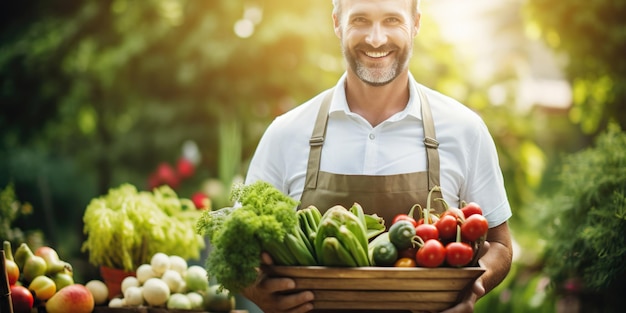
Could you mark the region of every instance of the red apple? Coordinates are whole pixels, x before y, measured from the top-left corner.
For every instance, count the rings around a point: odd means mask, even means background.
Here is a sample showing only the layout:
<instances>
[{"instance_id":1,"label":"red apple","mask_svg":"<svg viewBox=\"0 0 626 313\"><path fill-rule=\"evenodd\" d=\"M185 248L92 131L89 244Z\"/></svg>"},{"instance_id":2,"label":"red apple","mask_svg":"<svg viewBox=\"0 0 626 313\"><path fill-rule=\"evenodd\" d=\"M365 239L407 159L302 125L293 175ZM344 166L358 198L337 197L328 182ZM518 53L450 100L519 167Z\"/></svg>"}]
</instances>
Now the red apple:
<instances>
[{"instance_id":1,"label":"red apple","mask_svg":"<svg viewBox=\"0 0 626 313\"><path fill-rule=\"evenodd\" d=\"M30 291L26 287L19 285L14 285L10 287L11 293L11 297L13 308L13 313L30 313L34 303L34 298Z\"/></svg>"},{"instance_id":2,"label":"red apple","mask_svg":"<svg viewBox=\"0 0 626 313\"><path fill-rule=\"evenodd\" d=\"M72 308L72 313L91 313L95 307L94 299L90 291L83 284L73 284L63 288L56 293L45 303L46 313L66 313L68 308Z\"/></svg>"}]
</instances>

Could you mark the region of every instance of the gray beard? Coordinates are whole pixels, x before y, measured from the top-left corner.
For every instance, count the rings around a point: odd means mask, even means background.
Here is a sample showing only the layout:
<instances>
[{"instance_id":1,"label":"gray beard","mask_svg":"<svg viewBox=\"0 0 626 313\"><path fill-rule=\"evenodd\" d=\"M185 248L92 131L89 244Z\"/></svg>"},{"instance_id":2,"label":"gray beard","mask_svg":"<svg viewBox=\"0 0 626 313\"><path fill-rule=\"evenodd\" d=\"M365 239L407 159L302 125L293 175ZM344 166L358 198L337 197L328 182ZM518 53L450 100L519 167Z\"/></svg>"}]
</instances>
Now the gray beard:
<instances>
[{"instance_id":1,"label":"gray beard","mask_svg":"<svg viewBox=\"0 0 626 313\"><path fill-rule=\"evenodd\" d=\"M396 60L391 67L381 68L371 68L364 66L361 62L357 61L355 63L355 72L360 79L364 82L370 85L375 86L381 86L387 84L397 77L399 70L398 62Z\"/></svg>"},{"instance_id":2,"label":"gray beard","mask_svg":"<svg viewBox=\"0 0 626 313\"><path fill-rule=\"evenodd\" d=\"M405 54L400 55L398 60L397 58L391 66L377 68L367 67L342 46L342 50L349 67L353 70L359 79L371 86L382 86L387 84L394 80L408 65L410 58L412 54L412 50Z\"/></svg>"}]
</instances>

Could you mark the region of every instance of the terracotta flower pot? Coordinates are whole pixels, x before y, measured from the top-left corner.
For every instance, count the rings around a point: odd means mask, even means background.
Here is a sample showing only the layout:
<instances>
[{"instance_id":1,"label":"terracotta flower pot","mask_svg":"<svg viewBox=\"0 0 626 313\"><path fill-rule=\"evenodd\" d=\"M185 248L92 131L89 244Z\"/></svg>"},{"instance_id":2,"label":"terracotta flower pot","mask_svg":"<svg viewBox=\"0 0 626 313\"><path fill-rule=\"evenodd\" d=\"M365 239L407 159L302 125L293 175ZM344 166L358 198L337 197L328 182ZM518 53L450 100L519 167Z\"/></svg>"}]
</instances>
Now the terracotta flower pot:
<instances>
[{"instance_id":1,"label":"terracotta flower pot","mask_svg":"<svg viewBox=\"0 0 626 313\"><path fill-rule=\"evenodd\" d=\"M130 272L119 269L104 266L100 266L100 273L102 278L108 289L108 299L110 300L117 296L122 294L121 289L121 284L124 279L129 276L134 276L137 274L134 272Z\"/></svg>"}]
</instances>

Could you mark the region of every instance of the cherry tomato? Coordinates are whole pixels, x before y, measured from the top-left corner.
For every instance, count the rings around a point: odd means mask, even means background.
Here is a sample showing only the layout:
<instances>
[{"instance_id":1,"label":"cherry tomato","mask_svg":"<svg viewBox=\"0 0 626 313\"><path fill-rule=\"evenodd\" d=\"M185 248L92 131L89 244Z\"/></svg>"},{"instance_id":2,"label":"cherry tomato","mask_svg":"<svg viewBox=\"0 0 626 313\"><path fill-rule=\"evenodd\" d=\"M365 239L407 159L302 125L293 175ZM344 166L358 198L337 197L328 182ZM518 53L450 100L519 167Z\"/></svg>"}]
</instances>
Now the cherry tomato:
<instances>
[{"instance_id":1,"label":"cherry tomato","mask_svg":"<svg viewBox=\"0 0 626 313\"><path fill-rule=\"evenodd\" d=\"M457 218L452 214L445 215L439 219L435 225L439 233L440 238L443 240L447 240L452 239L456 237L457 227Z\"/></svg>"},{"instance_id":2,"label":"cherry tomato","mask_svg":"<svg viewBox=\"0 0 626 313\"><path fill-rule=\"evenodd\" d=\"M440 219L447 215L450 215L456 218L460 218L464 219L464 214L461 210L461 209L453 207L449 207L444 212L439 215Z\"/></svg>"},{"instance_id":3,"label":"cherry tomato","mask_svg":"<svg viewBox=\"0 0 626 313\"><path fill-rule=\"evenodd\" d=\"M416 247L411 247L398 251L398 258L410 258L415 259L418 248Z\"/></svg>"},{"instance_id":4,"label":"cherry tomato","mask_svg":"<svg viewBox=\"0 0 626 313\"><path fill-rule=\"evenodd\" d=\"M437 222L439 218L438 216L434 214L430 214L429 223L427 224L433 224ZM425 224L424 219L425 218L421 218L417 220L417 226L424 224Z\"/></svg>"},{"instance_id":5,"label":"cherry tomato","mask_svg":"<svg viewBox=\"0 0 626 313\"><path fill-rule=\"evenodd\" d=\"M397 267L414 267L416 266L416 262L414 258L410 258L402 257L404 258L400 258L395 262L394 266Z\"/></svg>"},{"instance_id":6,"label":"cherry tomato","mask_svg":"<svg viewBox=\"0 0 626 313\"><path fill-rule=\"evenodd\" d=\"M424 242L425 242L430 239L438 239L439 237L439 232L436 226L432 224L420 224L422 225L418 225L415 229L415 235L419 236Z\"/></svg>"},{"instance_id":7,"label":"cherry tomato","mask_svg":"<svg viewBox=\"0 0 626 313\"><path fill-rule=\"evenodd\" d=\"M464 216L466 219L470 216L475 214L482 215L482 210L480 206L477 203L471 202L470 203L464 206L461 210L463 212Z\"/></svg>"},{"instance_id":8,"label":"cherry tomato","mask_svg":"<svg viewBox=\"0 0 626 313\"><path fill-rule=\"evenodd\" d=\"M411 208L407 214L400 214L396 215L392 221L391 225L401 220L406 220L412 223L414 228L417 226L417 222L415 218L414 217L414 212L416 208L420 210L421 212L421 206L418 204L414 204Z\"/></svg>"},{"instance_id":9,"label":"cherry tomato","mask_svg":"<svg viewBox=\"0 0 626 313\"><path fill-rule=\"evenodd\" d=\"M488 228L488 222L484 216L476 214L469 216L461 226L461 235L463 240L470 241L475 241L483 236L487 234Z\"/></svg>"},{"instance_id":10,"label":"cherry tomato","mask_svg":"<svg viewBox=\"0 0 626 313\"><path fill-rule=\"evenodd\" d=\"M446 251L444 246L439 240L435 239L430 239L424 243L422 247L420 247L416 255L416 260L418 265L420 266L432 268L440 266L444 261L446 257Z\"/></svg>"},{"instance_id":11,"label":"cherry tomato","mask_svg":"<svg viewBox=\"0 0 626 313\"><path fill-rule=\"evenodd\" d=\"M417 221L412 217L406 214L398 214L400 215L396 215L392 221L392 224L394 224L399 221L404 220L409 221L415 228L417 225Z\"/></svg>"},{"instance_id":12,"label":"cherry tomato","mask_svg":"<svg viewBox=\"0 0 626 313\"><path fill-rule=\"evenodd\" d=\"M446 252L446 261L448 265L455 267L462 267L469 264L473 258L473 249L469 244L461 242L452 242L445 246Z\"/></svg>"}]
</instances>

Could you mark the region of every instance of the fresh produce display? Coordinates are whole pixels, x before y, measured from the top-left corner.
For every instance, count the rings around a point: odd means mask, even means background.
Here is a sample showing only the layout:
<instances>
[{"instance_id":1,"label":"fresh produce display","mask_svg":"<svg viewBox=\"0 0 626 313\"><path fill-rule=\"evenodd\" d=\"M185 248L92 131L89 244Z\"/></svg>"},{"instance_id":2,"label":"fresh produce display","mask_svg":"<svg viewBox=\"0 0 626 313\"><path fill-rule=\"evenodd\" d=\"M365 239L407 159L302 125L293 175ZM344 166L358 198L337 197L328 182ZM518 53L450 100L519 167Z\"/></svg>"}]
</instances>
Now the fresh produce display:
<instances>
[{"instance_id":1,"label":"fresh produce display","mask_svg":"<svg viewBox=\"0 0 626 313\"><path fill-rule=\"evenodd\" d=\"M415 266L432 268L441 266L460 267L472 265L476 257L478 247L485 240L488 229L488 224L479 205L475 203L464 204L461 209L450 207L444 202L446 210L439 215L433 214L430 205L430 194L440 188L436 187L432 189L427 201L427 207L423 209L415 205L407 214L401 214L397 216L387 232L377 237L369 243L368 255L373 266L384 266L411 267ZM413 211L416 206L420 208L420 218L415 220L412 215ZM394 260L390 244L394 246L398 251ZM440 202L444 199L435 199Z\"/></svg>"},{"instance_id":2,"label":"fresh produce display","mask_svg":"<svg viewBox=\"0 0 626 313\"><path fill-rule=\"evenodd\" d=\"M210 276L204 267L197 265L188 266L187 262L182 257L175 255L168 255L162 252L157 252L151 258L150 263L146 263L139 266L135 276L129 276L123 279L121 283L122 296L111 299L108 303L108 307L158 307L170 309L203 310L214 312L226 312L235 309L234 296L230 295L229 291L223 288L223 294L217 295L217 285L210 285L209 280ZM95 286L91 282L86 285L90 290L102 287ZM229 305L224 305L224 301L213 301L219 297L224 297ZM99 299L107 299L105 295L100 295ZM93 292L95 300L97 293Z\"/></svg>"},{"instance_id":3,"label":"fresh produce display","mask_svg":"<svg viewBox=\"0 0 626 313\"><path fill-rule=\"evenodd\" d=\"M488 226L479 206L475 203L467 204L461 209L446 206L446 211L438 215L430 208L432 191L429 195L426 208L416 204L408 213L398 215L387 230L384 220L375 214L365 214L358 202L348 209L340 205L327 209L322 216L320 210L313 205L296 211L298 202L283 194L269 183L258 181L252 184L234 186L231 200L237 205L213 211L204 211L196 226L196 230L199 234L208 236L212 246L205 268L225 288L237 293L257 280L257 268L261 267L259 255L265 251L273 258L274 264L286 266L320 266L343 267L387 266L410 267L437 267L441 266L460 267L471 265L474 260L477 248L485 238ZM420 215L419 220L412 217L416 208ZM466 257L471 249L471 258Z\"/></svg>"},{"instance_id":4,"label":"fresh produce display","mask_svg":"<svg viewBox=\"0 0 626 313\"><path fill-rule=\"evenodd\" d=\"M151 191L140 191L134 186L130 184L123 184L118 187L109 189L107 194L93 199L88 203L83 216L84 232L87 236L80 250L89 253L89 262L96 266L102 266L129 271L135 271L139 265L149 263L151 257L159 251L171 255L177 255L186 259L199 259L201 250L206 246L202 237L195 233L193 226L201 214L190 199L180 198L173 189L166 185L156 188Z\"/></svg>"},{"instance_id":5,"label":"fresh produce display","mask_svg":"<svg viewBox=\"0 0 626 313\"><path fill-rule=\"evenodd\" d=\"M231 199L240 205L238 208L228 207L213 211L204 211L196 226L198 233L208 236L212 249L207 259L206 268L226 289L237 292L253 283L257 277L257 268L261 265L259 256L263 250L270 254L277 265L292 265L369 266L367 241L384 232L385 228L383 219L375 215L364 214L362 208L356 203L349 209L339 206L327 210L323 216L317 208L313 206L296 211L297 201L285 195L267 182L258 181L253 184L234 186Z\"/></svg>"},{"instance_id":6,"label":"fresh produce display","mask_svg":"<svg viewBox=\"0 0 626 313\"><path fill-rule=\"evenodd\" d=\"M34 253L27 243L20 244L14 252L10 241L3 241L3 247L11 291L11 296L13 307L15 313L30 313L36 308L45 308L45 312L50 313L67 312L67 308L72 308L72 312L83 313L92 312L95 305L94 301L95 297L90 290L83 285L74 282L71 264L60 259L59 255L53 248L45 246L37 248Z\"/></svg>"}]
</instances>

